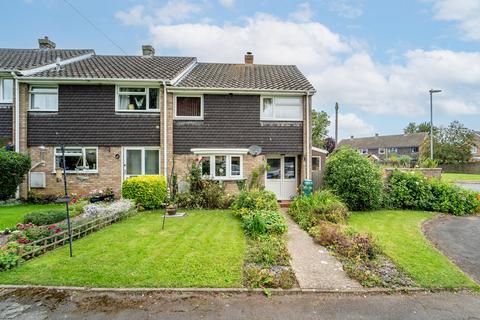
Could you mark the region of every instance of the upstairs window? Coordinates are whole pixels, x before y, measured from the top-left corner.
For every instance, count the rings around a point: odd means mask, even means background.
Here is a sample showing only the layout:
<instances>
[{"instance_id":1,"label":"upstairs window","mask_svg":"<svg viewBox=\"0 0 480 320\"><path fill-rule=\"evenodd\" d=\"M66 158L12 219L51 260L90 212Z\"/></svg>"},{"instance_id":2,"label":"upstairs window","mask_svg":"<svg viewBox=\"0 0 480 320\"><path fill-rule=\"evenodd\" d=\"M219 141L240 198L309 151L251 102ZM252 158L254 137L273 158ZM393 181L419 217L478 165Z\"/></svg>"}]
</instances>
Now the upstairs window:
<instances>
[{"instance_id":1,"label":"upstairs window","mask_svg":"<svg viewBox=\"0 0 480 320\"><path fill-rule=\"evenodd\" d=\"M1 79L0 77L0 102L9 103L11 103L13 99L13 80L11 79Z\"/></svg>"},{"instance_id":2,"label":"upstairs window","mask_svg":"<svg viewBox=\"0 0 480 320\"><path fill-rule=\"evenodd\" d=\"M77 172L86 173L94 173L98 172L98 159L97 154L99 149L95 147L65 147L65 168L67 172L75 173ZM58 146L55 150L55 169L63 168L62 150Z\"/></svg>"},{"instance_id":3,"label":"upstairs window","mask_svg":"<svg viewBox=\"0 0 480 320\"><path fill-rule=\"evenodd\" d=\"M360 154L367 155L368 153L368 149L358 149L358 151Z\"/></svg>"},{"instance_id":4,"label":"upstairs window","mask_svg":"<svg viewBox=\"0 0 480 320\"><path fill-rule=\"evenodd\" d=\"M58 111L58 87L48 87L32 86L30 89L30 110L35 111L47 111L49 112L54 111Z\"/></svg>"},{"instance_id":5,"label":"upstairs window","mask_svg":"<svg viewBox=\"0 0 480 320\"><path fill-rule=\"evenodd\" d=\"M384 155L386 151L385 148L379 148L379 154Z\"/></svg>"},{"instance_id":6,"label":"upstairs window","mask_svg":"<svg viewBox=\"0 0 480 320\"><path fill-rule=\"evenodd\" d=\"M117 111L159 111L159 88L129 87L118 87L117 92Z\"/></svg>"},{"instance_id":7,"label":"upstairs window","mask_svg":"<svg viewBox=\"0 0 480 320\"><path fill-rule=\"evenodd\" d=\"M203 96L199 95L193 95L185 96L175 96L175 118L178 119L203 120Z\"/></svg>"},{"instance_id":8,"label":"upstairs window","mask_svg":"<svg viewBox=\"0 0 480 320\"><path fill-rule=\"evenodd\" d=\"M411 153L418 153L419 152L419 148L417 147L412 147L411 149Z\"/></svg>"},{"instance_id":9,"label":"upstairs window","mask_svg":"<svg viewBox=\"0 0 480 320\"><path fill-rule=\"evenodd\" d=\"M261 102L261 120L282 121L303 121L303 101L302 97L262 97Z\"/></svg>"},{"instance_id":10,"label":"upstairs window","mask_svg":"<svg viewBox=\"0 0 480 320\"><path fill-rule=\"evenodd\" d=\"M388 150L389 153L398 153L398 149L395 147L390 147Z\"/></svg>"}]
</instances>

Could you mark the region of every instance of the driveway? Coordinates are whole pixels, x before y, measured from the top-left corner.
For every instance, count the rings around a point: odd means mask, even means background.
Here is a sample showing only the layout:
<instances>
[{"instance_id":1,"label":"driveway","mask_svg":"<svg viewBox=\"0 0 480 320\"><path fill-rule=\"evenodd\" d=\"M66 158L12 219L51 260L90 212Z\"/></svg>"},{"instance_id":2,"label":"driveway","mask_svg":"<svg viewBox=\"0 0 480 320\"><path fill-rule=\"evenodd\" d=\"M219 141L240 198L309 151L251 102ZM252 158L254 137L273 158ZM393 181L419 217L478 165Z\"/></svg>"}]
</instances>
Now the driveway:
<instances>
[{"instance_id":1,"label":"driveway","mask_svg":"<svg viewBox=\"0 0 480 320\"><path fill-rule=\"evenodd\" d=\"M427 236L434 245L454 262L465 272L471 276L476 281L480 284L480 251L479 247L480 241L480 216L459 217L451 216L443 216L443 217L429 221L424 226L424 230Z\"/></svg>"},{"instance_id":2,"label":"driveway","mask_svg":"<svg viewBox=\"0 0 480 320\"><path fill-rule=\"evenodd\" d=\"M480 320L480 295L463 292L456 293L451 292L403 294L360 294L317 294L313 293L266 297L257 293L253 294L243 293L238 294L180 293L89 292L85 291L76 292L48 290L31 290L0 291L0 319L14 319L18 320L37 319L168 319L176 320L185 319L279 319L345 319L380 319L385 320L408 319L459 319Z\"/></svg>"}]
</instances>

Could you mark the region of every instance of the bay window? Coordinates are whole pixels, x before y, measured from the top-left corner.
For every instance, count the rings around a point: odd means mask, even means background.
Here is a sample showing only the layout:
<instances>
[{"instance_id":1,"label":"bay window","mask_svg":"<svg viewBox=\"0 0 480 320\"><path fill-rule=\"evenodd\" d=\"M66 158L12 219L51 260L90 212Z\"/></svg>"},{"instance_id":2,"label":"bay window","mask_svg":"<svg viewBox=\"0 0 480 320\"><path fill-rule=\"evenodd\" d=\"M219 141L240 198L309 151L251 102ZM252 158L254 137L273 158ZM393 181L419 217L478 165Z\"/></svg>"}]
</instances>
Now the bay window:
<instances>
[{"instance_id":1,"label":"bay window","mask_svg":"<svg viewBox=\"0 0 480 320\"><path fill-rule=\"evenodd\" d=\"M77 172L88 173L94 173L98 172L98 148L94 147L65 147L65 168L67 172L73 173ZM59 168L63 168L63 162L62 151L60 147L55 147L55 170Z\"/></svg>"},{"instance_id":2,"label":"bay window","mask_svg":"<svg viewBox=\"0 0 480 320\"><path fill-rule=\"evenodd\" d=\"M303 97L261 97L261 120L284 121L303 121Z\"/></svg>"},{"instance_id":3,"label":"bay window","mask_svg":"<svg viewBox=\"0 0 480 320\"><path fill-rule=\"evenodd\" d=\"M175 117L176 119L195 120L203 120L203 95L176 95L174 101Z\"/></svg>"},{"instance_id":4,"label":"bay window","mask_svg":"<svg viewBox=\"0 0 480 320\"><path fill-rule=\"evenodd\" d=\"M243 178L243 157L239 155L202 155L200 162L200 166L202 170L202 176L216 180L237 180Z\"/></svg>"},{"instance_id":5,"label":"bay window","mask_svg":"<svg viewBox=\"0 0 480 320\"><path fill-rule=\"evenodd\" d=\"M6 103L10 103L12 102L13 92L13 80L11 79L1 79L0 77L0 102Z\"/></svg>"},{"instance_id":6,"label":"bay window","mask_svg":"<svg viewBox=\"0 0 480 320\"><path fill-rule=\"evenodd\" d=\"M58 111L58 87L33 86L30 89L30 110L35 111L46 111L50 112L54 111Z\"/></svg>"},{"instance_id":7,"label":"bay window","mask_svg":"<svg viewBox=\"0 0 480 320\"><path fill-rule=\"evenodd\" d=\"M137 87L117 87L117 111L159 111L159 88Z\"/></svg>"}]
</instances>

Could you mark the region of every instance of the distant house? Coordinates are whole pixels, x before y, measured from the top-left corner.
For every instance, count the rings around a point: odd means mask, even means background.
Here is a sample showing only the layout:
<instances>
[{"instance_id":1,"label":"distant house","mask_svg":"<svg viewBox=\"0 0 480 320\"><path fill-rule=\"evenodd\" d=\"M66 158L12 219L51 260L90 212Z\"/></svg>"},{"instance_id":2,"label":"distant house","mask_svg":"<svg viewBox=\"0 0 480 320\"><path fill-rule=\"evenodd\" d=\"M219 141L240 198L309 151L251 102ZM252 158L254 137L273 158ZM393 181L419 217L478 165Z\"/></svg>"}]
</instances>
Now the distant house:
<instances>
[{"instance_id":1,"label":"distant house","mask_svg":"<svg viewBox=\"0 0 480 320\"><path fill-rule=\"evenodd\" d=\"M474 144L471 148L472 157L472 161L480 161L480 131L476 131L475 133L474 131Z\"/></svg>"},{"instance_id":2,"label":"distant house","mask_svg":"<svg viewBox=\"0 0 480 320\"><path fill-rule=\"evenodd\" d=\"M344 139L340 141L339 146L348 146L354 149L358 150L358 152L364 155L374 155L381 159L385 159L392 155L396 155L401 156L405 155L409 156L413 159L417 159L419 153L420 147L428 137L428 133L417 133L413 134L406 134L382 136L377 134L372 137L354 138L353 136L349 139Z\"/></svg>"},{"instance_id":3,"label":"distant house","mask_svg":"<svg viewBox=\"0 0 480 320\"><path fill-rule=\"evenodd\" d=\"M323 171L328 153L328 151L320 148L314 147L312 147L312 171Z\"/></svg>"}]
</instances>

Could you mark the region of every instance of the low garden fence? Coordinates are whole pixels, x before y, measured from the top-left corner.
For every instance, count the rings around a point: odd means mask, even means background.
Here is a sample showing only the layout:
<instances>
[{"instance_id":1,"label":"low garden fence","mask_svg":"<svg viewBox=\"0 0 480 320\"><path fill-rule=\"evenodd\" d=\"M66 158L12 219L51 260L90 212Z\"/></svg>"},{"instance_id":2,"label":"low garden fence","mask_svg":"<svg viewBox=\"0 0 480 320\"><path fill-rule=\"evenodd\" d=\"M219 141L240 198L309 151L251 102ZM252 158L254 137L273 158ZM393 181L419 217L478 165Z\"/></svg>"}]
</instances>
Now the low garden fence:
<instances>
[{"instance_id":1,"label":"low garden fence","mask_svg":"<svg viewBox=\"0 0 480 320\"><path fill-rule=\"evenodd\" d=\"M41 255L47 252L55 249L68 243L69 241L68 228L58 233L34 241L24 245L18 250L20 250L19 254L21 259L28 260ZM134 210L130 210L121 214L116 214L100 217L78 224L72 223L71 231L72 241L82 238L94 232L132 215L137 211Z\"/></svg>"}]
</instances>

